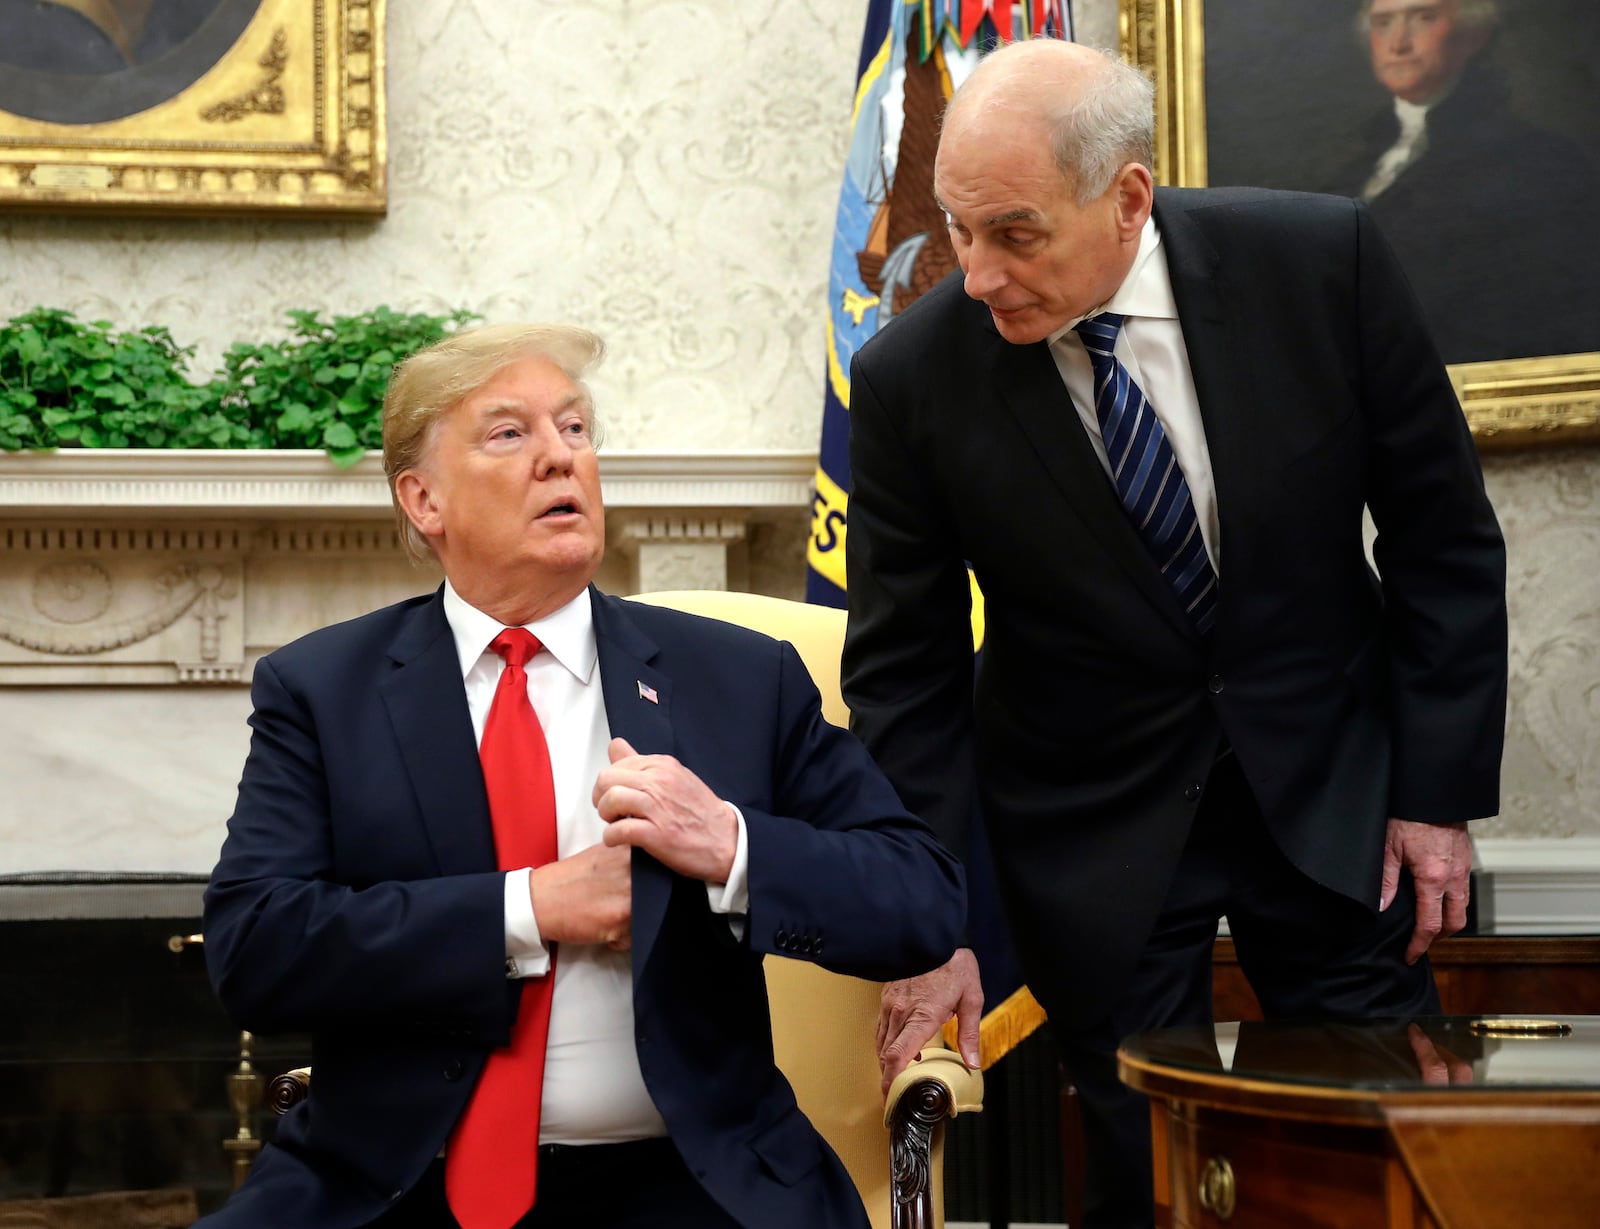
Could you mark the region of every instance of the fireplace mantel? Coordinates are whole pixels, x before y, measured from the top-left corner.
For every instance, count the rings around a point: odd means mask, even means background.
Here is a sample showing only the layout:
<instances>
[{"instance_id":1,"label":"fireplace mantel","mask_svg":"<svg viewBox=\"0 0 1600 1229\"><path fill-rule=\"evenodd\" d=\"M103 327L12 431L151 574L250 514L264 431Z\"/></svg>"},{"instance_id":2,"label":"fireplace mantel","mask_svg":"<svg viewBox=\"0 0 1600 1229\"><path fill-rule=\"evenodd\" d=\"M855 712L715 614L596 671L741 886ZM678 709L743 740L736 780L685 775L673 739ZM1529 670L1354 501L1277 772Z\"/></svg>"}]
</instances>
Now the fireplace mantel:
<instances>
[{"instance_id":1,"label":"fireplace mantel","mask_svg":"<svg viewBox=\"0 0 1600 1229\"><path fill-rule=\"evenodd\" d=\"M408 564L396 540L389 494L378 454L340 470L321 452L106 450L64 450L51 453L0 454L0 684L67 685L243 684L259 655L310 629L396 600L437 584L437 573ZM602 452L601 469L610 550L599 581L611 591L747 587L751 534L773 526L799 527L809 507L814 452L705 453Z\"/></svg>"}]
</instances>

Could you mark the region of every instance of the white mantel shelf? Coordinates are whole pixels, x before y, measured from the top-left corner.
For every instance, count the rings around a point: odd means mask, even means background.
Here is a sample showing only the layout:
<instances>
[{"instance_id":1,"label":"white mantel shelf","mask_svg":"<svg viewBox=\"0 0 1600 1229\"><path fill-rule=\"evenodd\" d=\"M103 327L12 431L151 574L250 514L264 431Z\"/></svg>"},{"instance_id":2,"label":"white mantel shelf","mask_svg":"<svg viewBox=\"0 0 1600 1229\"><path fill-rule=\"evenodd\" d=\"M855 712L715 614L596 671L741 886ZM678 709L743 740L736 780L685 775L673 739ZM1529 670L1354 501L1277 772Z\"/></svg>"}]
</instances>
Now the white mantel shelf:
<instances>
[{"instance_id":1,"label":"white mantel shelf","mask_svg":"<svg viewBox=\"0 0 1600 1229\"><path fill-rule=\"evenodd\" d=\"M370 453L353 467L340 470L321 451L70 449L44 453L0 453L0 517L30 516L77 519L90 512L158 513L165 519L230 516L334 518L388 516L392 506L378 453ZM703 453L614 450L601 452L602 495L609 510L686 508L760 511L804 508L809 502L817 454L801 450L736 453Z\"/></svg>"}]
</instances>

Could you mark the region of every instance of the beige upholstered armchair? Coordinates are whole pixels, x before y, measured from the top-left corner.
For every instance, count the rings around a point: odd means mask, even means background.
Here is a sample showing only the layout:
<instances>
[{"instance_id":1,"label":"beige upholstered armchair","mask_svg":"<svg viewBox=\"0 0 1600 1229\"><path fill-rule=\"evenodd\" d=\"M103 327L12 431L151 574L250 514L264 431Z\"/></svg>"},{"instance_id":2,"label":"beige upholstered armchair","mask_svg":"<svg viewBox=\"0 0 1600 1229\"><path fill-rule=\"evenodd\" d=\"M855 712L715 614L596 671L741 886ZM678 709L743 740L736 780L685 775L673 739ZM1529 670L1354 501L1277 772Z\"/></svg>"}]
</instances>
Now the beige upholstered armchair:
<instances>
[{"instance_id":1,"label":"beige upholstered armchair","mask_svg":"<svg viewBox=\"0 0 1600 1229\"><path fill-rule=\"evenodd\" d=\"M768 955L765 962L775 1054L805 1113L843 1161L865 1202L874 1229L937 1229L944 1224L942 1169L944 1120L982 1107L982 1073L968 1070L956 1054L940 1049L929 1050L893 1083L885 1106L875 1054L875 1030L880 986L874 983L834 974L807 963ZM789 641L796 647L822 694L824 715L839 726L848 723L838 681L845 617L843 611L757 595L716 591L681 591L640 595L637 600L722 619ZM311 1072L303 1069L277 1077L268 1092L269 1103L281 1114L308 1094Z\"/></svg>"}]
</instances>

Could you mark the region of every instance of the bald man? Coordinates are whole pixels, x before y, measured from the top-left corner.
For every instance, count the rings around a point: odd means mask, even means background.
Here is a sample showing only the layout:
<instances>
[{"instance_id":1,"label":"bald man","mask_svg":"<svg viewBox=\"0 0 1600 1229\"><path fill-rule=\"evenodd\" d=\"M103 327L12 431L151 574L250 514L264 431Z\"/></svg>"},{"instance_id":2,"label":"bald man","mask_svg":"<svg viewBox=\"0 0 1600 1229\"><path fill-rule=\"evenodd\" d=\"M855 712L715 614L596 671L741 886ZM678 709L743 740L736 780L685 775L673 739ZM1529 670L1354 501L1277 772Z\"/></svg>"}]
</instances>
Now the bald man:
<instances>
[{"instance_id":1,"label":"bald man","mask_svg":"<svg viewBox=\"0 0 1600 1229\"><path fill-rule=\"evenodd\" d=\"M1101 53L1059 42L1025 42L990 55L953 99L943 127L934 185L961 268L866 345L852 364L852 491L847 545L850 615L843 680L857 730L910 807L959 850L979 809L1023 969L1082 1098L1088 1154L1085 1224L1094 1229L1152 1224L1148 1111L1114 1074L1118 1042L1146 1028L1210 1020L1210 958L1219 918L1227 916L1243 966L1270 1017L1351 1018L1437 1011L1426 948L1464 923L1471 855L1465 822L1497 811L1506 675L1503 544L1462 414L1405 281L1363 206L1349 199L1257 191L1152 189L1152 91L1142 75ZM942 969L885 990L880 1061L890 1075L954 1013L971 1063L981 1000L973 954L963 950ZM987 638L974 688L967 565L985 594ZM1362 509L1377 523L1376 570L1363 554Z\"/></svg>"}]
</instances>

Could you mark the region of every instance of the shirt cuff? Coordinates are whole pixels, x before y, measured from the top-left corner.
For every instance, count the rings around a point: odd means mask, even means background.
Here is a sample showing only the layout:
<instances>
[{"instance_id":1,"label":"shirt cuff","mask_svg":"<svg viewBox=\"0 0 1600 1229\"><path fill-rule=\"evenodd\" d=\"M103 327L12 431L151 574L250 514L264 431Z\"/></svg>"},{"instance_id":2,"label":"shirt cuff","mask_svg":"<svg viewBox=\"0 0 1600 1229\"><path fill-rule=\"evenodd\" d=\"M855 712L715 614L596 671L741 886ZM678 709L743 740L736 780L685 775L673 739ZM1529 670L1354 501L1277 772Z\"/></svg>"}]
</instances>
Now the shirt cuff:
<instances>
[{"instance_id":1,"label":"shirt cuff","mask_svg":"<svg viewBox=\"0 0 1600 1229\"><path fill-rule=\"evenodd\" d=\"M726 884L707 883L708 901L712 912L731 916L729 920L737 938L743 936L743 915L748 914L748 844L746 822L738 807L728 803L735 816L737 826L736 849Z\"/></svg>"},{"instance_id":2,"label":"shirt cuff","mask_svg":"<svg viewBox=\"0 0 1600 1229\"><path fill-rule=\"evenodd\" d=\"M504 879L504 898L506 975L509 979L545 976L550 970L550 954L543 942L537 923L531 898L531 868L508 871Z\"/></svg>"}]
</instances>

